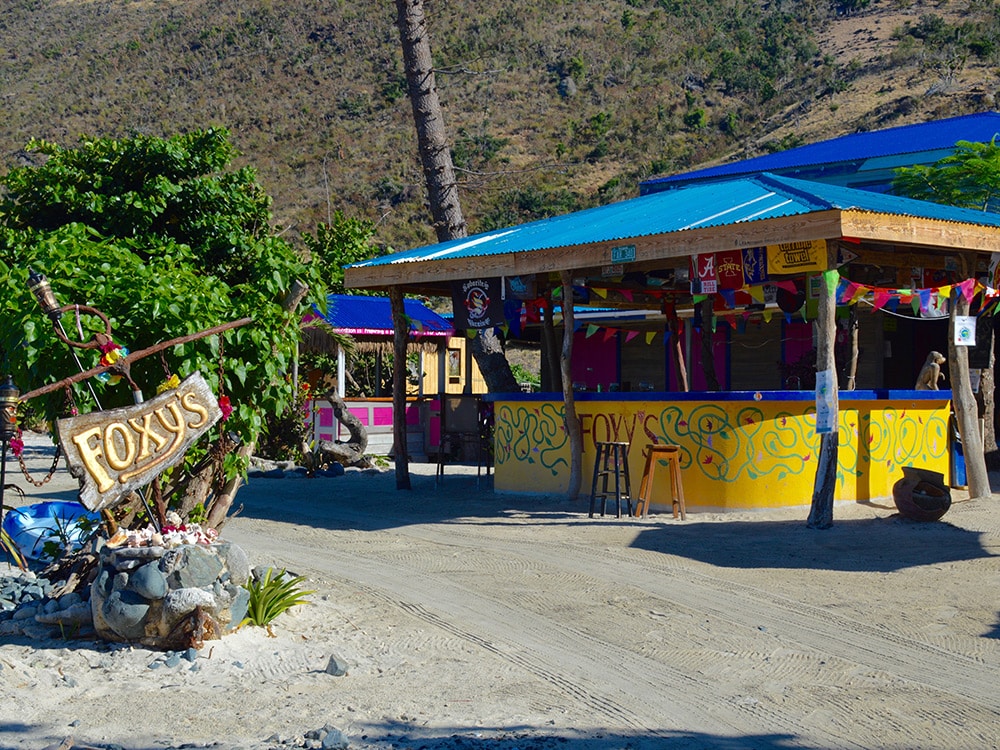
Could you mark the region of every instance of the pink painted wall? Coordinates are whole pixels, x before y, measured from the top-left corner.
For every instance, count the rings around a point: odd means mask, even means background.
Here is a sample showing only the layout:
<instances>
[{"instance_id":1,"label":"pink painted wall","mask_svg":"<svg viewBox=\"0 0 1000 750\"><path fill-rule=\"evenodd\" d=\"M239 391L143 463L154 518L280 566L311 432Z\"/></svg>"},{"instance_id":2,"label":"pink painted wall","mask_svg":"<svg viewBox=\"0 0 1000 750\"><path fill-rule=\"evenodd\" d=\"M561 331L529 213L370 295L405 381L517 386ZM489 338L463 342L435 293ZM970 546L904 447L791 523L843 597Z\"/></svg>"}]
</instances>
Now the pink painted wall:
<instances>
[{"instance_id":1,"label":"pink painted wall","mask_svg":"<svg viewBox=\"0 0 1000 750\"><path fill-rule=\"evenodd\" d=\"M584 382L588 390L596 390L599 384L605 391L611 383L620 383L618 367L618 351L617 334L606 340L602 329L587 338L585 331L579 331L574 334L573 352L571 372L573 382Z\"/></svg>"}]
</instances>

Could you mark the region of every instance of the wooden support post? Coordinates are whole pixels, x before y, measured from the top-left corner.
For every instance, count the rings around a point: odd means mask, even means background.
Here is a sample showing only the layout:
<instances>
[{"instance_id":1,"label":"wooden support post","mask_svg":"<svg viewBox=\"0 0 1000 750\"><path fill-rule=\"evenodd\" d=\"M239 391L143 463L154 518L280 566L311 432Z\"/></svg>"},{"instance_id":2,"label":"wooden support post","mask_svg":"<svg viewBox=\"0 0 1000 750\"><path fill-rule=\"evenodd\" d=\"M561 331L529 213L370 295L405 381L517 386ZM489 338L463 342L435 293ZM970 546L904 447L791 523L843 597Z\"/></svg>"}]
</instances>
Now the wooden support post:
<instances>
[{"instance_id":1,"label":"wooden support post","mask_svg":"<svg viewBox=\"0 0 1000 750\"><path fill-rule=\"evenodd\" d=\"M969 315L970 304L957 286L952 291L948 340L949 365L952 393L952 403L962 440L967 482L970 499L991 497L991 490L986 466L983 442L978 423L978 410L971 385L967 347L955 345L955 333L956 317Z\"/></svg>"},{"instance_id":2,"label":"wooden support post","mask_svg":"<svg viewBox=\"0 0 1000 750\"><path fill-rule=\"evenodd\" d=\"M820 529L831 528L833 521L833 509L839 446L839 434L836 428L831 432L821 434L819 455L811 507L807 523L809 528ZM817 319L815 324L817 333L817 374L830 370L836 372L835 357L836 323L835 319L836 307L835 290L831 292L826 283L821 283ZM829 385L836 396L837 380L835 374Z\"/></svg>"},{"instance_id":3,"label":"wooden support post","mask_svg":"<svg viewBox=\"0 0 1000 750\"><path fill-rule=\"evenodd\" d=\"M582 480L582 434L580 421L576 412L571 369L574 329L573 293L572 277L570 271L561 271L562 297L563 337L562 352L560 360L561 380L564 404L566 430L569 441L571 458L569 480L567 490L567 499L574 500L578 497Z\"/></svg>"},{"instance_id":4,"label":"wooden support post","mask_svg":"<svg viewBox=\"0 0 1000 750\"><path fill-rule=\"evenodd\" d=\"M406 365L407 343L409 324L405 314L402 287L392 285L389 290L394 331L393 345L393 439L395 451L394 458L397 490L411 490L411 482L408 467L408 451L406 431L406 382L407 370Z\"/></svg>"},{"instance_id":5,"label":"wooden support post","mask_svg":"<svg viewBox=\"0 0 1000 750\"><path fill-rule=\"evenodd\" d=\"M713 340L712 321L714 316L713 301L711 295L700 303L701 319L701 364L706 383L705 388L709 391L720 391L720 386L715 367Z\"/></svg>"}]
</instances>

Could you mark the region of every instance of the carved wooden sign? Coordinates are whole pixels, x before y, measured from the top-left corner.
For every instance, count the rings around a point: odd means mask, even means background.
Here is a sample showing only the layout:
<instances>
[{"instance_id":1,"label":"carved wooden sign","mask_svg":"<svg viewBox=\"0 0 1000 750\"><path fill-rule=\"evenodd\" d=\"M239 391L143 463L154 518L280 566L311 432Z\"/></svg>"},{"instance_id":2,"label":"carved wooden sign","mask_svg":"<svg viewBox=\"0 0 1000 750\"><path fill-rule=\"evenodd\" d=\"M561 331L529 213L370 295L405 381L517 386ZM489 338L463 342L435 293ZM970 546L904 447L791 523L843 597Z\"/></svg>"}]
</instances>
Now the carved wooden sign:
<instances>
[{"instance_id":1,"label":"carved wooden sign","mask_svg":"<svg viewBox=\"0 0 1000 750\"><path fill-rule=\"evenodd\" d=\"M195 373L183 381L178 388L170 390L149 401L129 407L101 411L57 421L56 426L71 474L84 480L79 501L92 511L114 506L129 492L145 485L161 472L182 460L188 447L222 417L216 398L200 373Z\"/></svg>"}]
</instances>

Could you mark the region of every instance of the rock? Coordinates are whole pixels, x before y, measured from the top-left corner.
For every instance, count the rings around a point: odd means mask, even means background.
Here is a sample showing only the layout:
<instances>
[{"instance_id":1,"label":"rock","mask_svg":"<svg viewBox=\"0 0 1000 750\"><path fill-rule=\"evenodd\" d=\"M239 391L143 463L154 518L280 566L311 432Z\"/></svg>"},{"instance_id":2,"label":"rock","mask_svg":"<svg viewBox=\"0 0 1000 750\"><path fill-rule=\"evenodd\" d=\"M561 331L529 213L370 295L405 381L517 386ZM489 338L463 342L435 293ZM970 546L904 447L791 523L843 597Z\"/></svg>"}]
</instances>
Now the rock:
<instances>
[{"instance_id":1,"label":"rock","mask_svg":"<svg viewBox=\"0 0 1000 750\"><path fill-rule=\"evenodd\" d=\"M246 555L240 548L224 542L212 545L188 544L169 549L155 548L156 552L136 555L131 551L104 549L100 555L99 568L90 590L93 626L99 637L110 641L136 643L149 647L181 652L202 647L203 641L220 638L245 618L250 593L235 581L245 580L249 575L250 565ZM122 569L122 564L129 561L139 563L138 567Z\"/></svg>"},{"instance_id":2,"label":"rock","mask_svg":"<svg viewBox=\"0 0 1000 750\"><path fill-rule=\"evenodd\" d=\"M93 617L90 603L81 601L66 607L61 608L51 613L44 613L36 615L35 620L40 623L57 625L78 631L81 627L89 627L93 625Z\"/></svg>"},{"instance_id":3,"label":"rock","mask_svg":"<svg viewBox=\"0 0 1000 750\"><path fill-rule=\"evenodd\" d=\"M141 596L147 599L160 599L166 596L169 589L166 577L159 568L158 564L150 561L133 572L129 582L131 589Z\"/></svg>"},{"instance_id":4,"label":"rock","mask_svg":"<svg viewBox=\"0 0 1000 750\"><path fill-rule=\"evenodd\" d=\"M325 672L329 674L337 677L346 675L348 670L348 663L335 654L330 656Z\"/></svg>"},{"instance_id":5,"label":"rock","mask_svg":"<svg viewBox=\"0 0 1000 750\"><path fill-rule=\"evenodd\" d=\"M231 582L237 586L242 586L249 580L251 572L251 567L248 556L244 550L237 545L228 543L220 544L220 554L224 557L226 566L229 572Z\"/></svg>"},{"instance_id":6,"label":"rock","mask_svg":"<svg viewBox=\"0 0 1000 750\"><path fill-rule=\"evenodd\" d=\"M322 739L321 747L325 750L347 750L350 744L348 738L338 729L334 728L330 728Z\"/></svg>"},{"instance_id":7,"label":"rock","mask_svg":"<svg viewBox=\"0 0 1000 750\"><path fill-rule=\"evenodd\" d=\"M99 603L101 619L108 629L119 637L113 640L133 641L142 638L145 634L144 621L151 608L148 601L135 592L126 590L113 591ZM95 628L98 628L98 619L95 614Z\"/></svg>"},{"instance_id":8,"label":"rock","mask_svg":"<svg viewBox=\"0 0 1000 750\"><path fill-rule=\"evenodd\" d=\"M164 614L171 619L177 619L193 611L196 607L201 606L210 609L214 603L214 598L211 592L196 588L183 588L170 591L163 599Z\"/></svg>"}]
</instances>

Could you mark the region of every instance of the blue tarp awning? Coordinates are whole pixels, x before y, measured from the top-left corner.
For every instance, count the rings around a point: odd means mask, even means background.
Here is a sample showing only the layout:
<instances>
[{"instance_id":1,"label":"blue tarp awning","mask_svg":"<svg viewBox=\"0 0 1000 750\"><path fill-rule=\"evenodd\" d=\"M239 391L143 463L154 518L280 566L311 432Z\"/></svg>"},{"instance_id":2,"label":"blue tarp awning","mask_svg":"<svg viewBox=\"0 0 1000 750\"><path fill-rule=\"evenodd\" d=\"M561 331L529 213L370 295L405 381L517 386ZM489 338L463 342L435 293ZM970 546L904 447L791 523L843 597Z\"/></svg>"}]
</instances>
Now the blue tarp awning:
<instances>
[{"instance_id":1,"label":"blue tarp awning","mask_svg":"<svg viewBox=\"0 0 1000 750\"><path fill-rule=\"evenodd\" d=\"M327 298L327 310L324 316L314 306L314 315L327 323L338 333L356 336L377 336L392 337L394 330L389 299L385 297L330 294ZM449 322L419 301L407 299L404 303L404 310L410 322L410 334L415 337L433 336L442 337L452 336L454 329Z\"/></svg>"}]
</instances>

